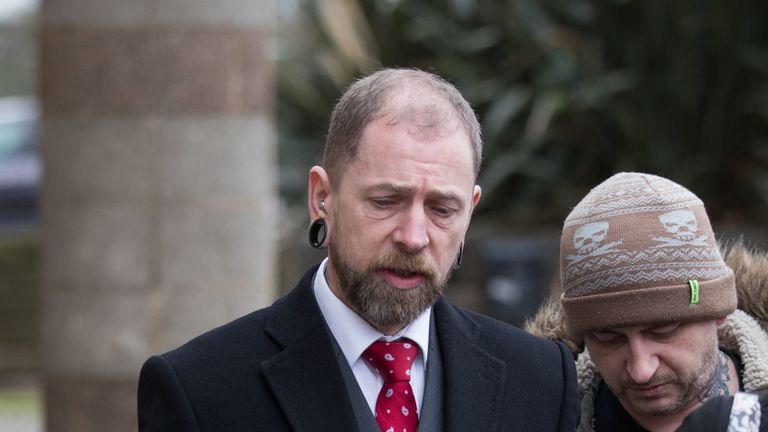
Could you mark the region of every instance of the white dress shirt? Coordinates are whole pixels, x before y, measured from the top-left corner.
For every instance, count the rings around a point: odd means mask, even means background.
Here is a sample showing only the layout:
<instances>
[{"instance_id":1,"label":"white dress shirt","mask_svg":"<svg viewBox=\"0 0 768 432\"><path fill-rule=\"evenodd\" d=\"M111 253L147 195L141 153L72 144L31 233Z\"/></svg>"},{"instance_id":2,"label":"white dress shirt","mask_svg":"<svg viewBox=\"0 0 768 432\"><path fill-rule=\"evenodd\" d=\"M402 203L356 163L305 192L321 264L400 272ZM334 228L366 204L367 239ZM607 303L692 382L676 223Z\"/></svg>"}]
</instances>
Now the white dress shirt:
<instances>
[{"instance_id":1,"label":"white dress shirt","mask_svg":"<svg viewBox=\"0 0 768 432\"><path fill-rule=\"evenodd\" d=\"M392 341L404 337L411 339L419 346L419 353L411 368L410 382L415 398L418 412L420 413L424 391L426 365L429 343L429 331L431 307L424 311L417 319L393 336L386 336L374 328L336 297L329 287L325 274L328 257L321 264L314 279L313 290L324 319L336 340L352 371L372 412L375 413L375 404L383 382L374 368L360 356L376 340Z\"/></svg>"}]
</instances>

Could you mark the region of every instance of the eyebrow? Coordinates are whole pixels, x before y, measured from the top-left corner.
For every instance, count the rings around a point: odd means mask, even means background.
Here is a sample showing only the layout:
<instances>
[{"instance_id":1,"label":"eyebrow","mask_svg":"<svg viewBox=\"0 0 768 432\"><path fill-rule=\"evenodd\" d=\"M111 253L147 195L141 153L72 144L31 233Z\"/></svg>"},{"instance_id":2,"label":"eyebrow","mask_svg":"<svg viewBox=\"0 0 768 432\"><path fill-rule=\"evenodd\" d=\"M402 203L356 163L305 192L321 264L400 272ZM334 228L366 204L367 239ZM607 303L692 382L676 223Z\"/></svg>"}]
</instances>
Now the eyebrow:
<instances>
[{"instance_id":1,"label":"eyebrow","mask_svg":"<svg viewBox=\"0 0 768 432\"><path fill-rule=\"evenodd\" d=\"M379 183L366 188L365 190L368 192L387 192L397 194L407 194L412 193L416 189L415 187L398 184L390 183Z\"/></svg>"},{"instance_id":2,"label":"eyebrow","mask_svg":"<svg viewBox=\"0 0 768 432\"><path fill-rule=\"evenodd\" d=\"M401 184L389 183L378 183L380 184L373 185L365 189L367 193L378 192L386 192L398 195L407 195L413 193L417 188L415 187ZM453 192L448 192L436 190L427 192L427 199L430 200L444 202L448 201L456 203L460 208L464 208L464 203L460 196Z\"/></svg>"}]
</instances>

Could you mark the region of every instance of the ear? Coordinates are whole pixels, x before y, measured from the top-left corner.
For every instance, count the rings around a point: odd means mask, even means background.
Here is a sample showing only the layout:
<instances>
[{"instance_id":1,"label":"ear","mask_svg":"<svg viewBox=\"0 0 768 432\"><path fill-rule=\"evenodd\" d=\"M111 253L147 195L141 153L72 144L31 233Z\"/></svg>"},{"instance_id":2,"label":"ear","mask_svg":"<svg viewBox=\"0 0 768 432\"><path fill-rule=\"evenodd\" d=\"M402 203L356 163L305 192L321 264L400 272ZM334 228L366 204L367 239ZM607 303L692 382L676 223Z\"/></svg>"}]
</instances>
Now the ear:
<instances>
[{"instance_id":1,"label":"ear","mask_svg":"<svg viewBox=\"0 0 768 432\"><path fill-rule=\"evenodd\" d=\"M718 327L722 326L725 322L727 318L727 316L723 316L716 319L716 323L717 327Z\"/></svg>"},{"instance_id":2,"label":"ear","mask_svg":"<svg viewBox=\"0 0 768 432\"><path fill-rule=\"evenodd\" d=\"M474 188L472 200L472 207L473 211L479 201L481 196L481 188L479 185L475 185Z\"/></svg>"},{"instance_id":3,"label":"ear","mask_svg":"<svg viewBox=\"0 0 768 432\"><path fill-rule=\"evenodd\" d=\"M471 209L466 224L464 228L464 233L465 235L467 230L468 230L471 219L472 213L478 202L481 196L481 188L479 185L475 185L473 189Z\"/></svg>"},{"instance_id":4,"label":"ear","mask_svg":"<svg viewBox=\"0 0 768 432\"><path fill-rule=\"evenodd\" d=\"M327 222L330 218L331 198L331 194L332 190L327 172L321 166L314 166L309 170L308 189L308 202L307 202L310 221L316 220L320 218L325 218Z\"/></svg>"}]
</instances>

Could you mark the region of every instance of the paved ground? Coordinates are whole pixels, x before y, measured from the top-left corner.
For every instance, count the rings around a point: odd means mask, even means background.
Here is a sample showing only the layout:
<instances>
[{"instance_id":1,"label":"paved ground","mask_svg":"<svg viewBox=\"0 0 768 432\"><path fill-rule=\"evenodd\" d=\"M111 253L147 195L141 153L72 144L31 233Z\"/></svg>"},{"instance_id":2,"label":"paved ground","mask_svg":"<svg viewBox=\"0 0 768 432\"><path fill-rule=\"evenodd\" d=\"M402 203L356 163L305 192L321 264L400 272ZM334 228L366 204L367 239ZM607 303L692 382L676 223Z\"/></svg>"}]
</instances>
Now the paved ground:
<instances>
[{"instance_id":1,"label":"paved ground","mask_svg":"<svg viewBox=\"0 0 768 432\"><path fill-rule=\"evenodd\" d=\"M15 376L11 377L0 377L0 432L43 432L43 419L42 397L40 387L36 379L30 376Z\"/></svg>"}]
</instances>

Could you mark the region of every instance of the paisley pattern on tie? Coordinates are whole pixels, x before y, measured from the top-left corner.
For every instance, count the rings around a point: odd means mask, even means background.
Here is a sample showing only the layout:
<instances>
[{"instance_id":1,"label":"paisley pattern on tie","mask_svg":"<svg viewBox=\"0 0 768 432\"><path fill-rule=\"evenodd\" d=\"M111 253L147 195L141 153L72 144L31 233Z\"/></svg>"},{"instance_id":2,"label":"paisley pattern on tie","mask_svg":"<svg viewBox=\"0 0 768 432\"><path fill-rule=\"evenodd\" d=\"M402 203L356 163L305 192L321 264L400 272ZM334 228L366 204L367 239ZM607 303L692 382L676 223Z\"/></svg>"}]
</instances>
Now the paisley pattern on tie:
<instances>
[{"instance_id":1,"label":"paisley pattern on tie","mask_svg":"<svg viewBox=\"0 0 768 432\"><path fill-rule=\"evenodd\" d=\"M392 342L376 341L362 354L365 360L377 370L384 382L377 399L375 413L377 422L382 432L415 432L418 424L418 418L416 404L410 382L410 368L418 353L418 346L407 338Z\"/></svg>"}]
</instances>

